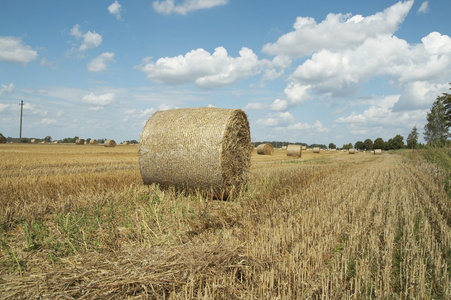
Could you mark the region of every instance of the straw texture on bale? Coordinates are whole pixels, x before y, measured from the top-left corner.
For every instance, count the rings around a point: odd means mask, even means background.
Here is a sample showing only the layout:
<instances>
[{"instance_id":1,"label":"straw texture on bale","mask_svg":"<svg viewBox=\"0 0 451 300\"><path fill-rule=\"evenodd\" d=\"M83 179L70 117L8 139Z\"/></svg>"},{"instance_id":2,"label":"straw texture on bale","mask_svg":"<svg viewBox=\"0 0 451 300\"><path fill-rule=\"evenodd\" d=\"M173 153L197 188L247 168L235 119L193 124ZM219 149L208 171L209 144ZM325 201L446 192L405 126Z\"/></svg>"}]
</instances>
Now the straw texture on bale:
<instances>
[{"instance_id":1,"label":"straw texture on bale","mask_svg":"<svg viewBox=\"0 0 451 300\"><path fill-rule=\"evenodd\" d=\"M84 139L76 139L75 144L80 145L84 145L85 141Z\"/></svg>"},{"instance_id":2,"label":"straw texture on bale","mask_svg":"<svg viewBox=\"0 0 451 300\"><path fill-rule=\"evenodd\" d=\"M300 145L288 145L287 148L287 156L294 156L301 157L302 155L302 146Z\"/></svg>"},{"instance_id":3,"label":"straw texture on bale","mask_svg":"<svg viewBox=\"0 0 451 300\"><path fill-rule=\"evenodd\" d=\"M107 147L114 147L116 146L116 142L115 141L111 139L108 139L104 141L104 146Z\"/></svg>"},{"instance_id":4,"label":"straw texture on bale","mask_svg":"<svg viewBox=\"0 0 451 300\"><path fill-rule=\"evenodd\" d=\"M261 144L257 146L257 154L262 155L273 155L274 151L272 144L268 143L264 144Z\"/></svg>"},{"instance_id":5,"label":"straw texture on bale","mask_svg":"<svg viewBox=\"0 0 451 300\"><path fill-rule=\"evenodd\" d=\"M357 151L353 148L351 149L349 149L348 152L350 154L355 154L356 152Z\"/></svg>"},{"instance_id":6,"label":"straw texture on bale","mask_svg":"<svg viewBox=\"0 0 451 300\"><path fill-rule=\"evenodd\" d=\"M6 136L5 138L3 135L0 135L0 144L6 144L7 142Z\"/></svg>"},{"instance_id":7,"label":"straw texture on bale","mask_svg":"<svg viewBox=\"0 0 451 300\"><path fill-rule=\"evenodd\" d=\"M226 197L248 182L250 171L250 160L252 148L250 137L249 125L246 114L241 110L204 107L196 108L177 109L156 112L147 122L142 131L139 148L140 171L145 184L157 183L164 187L171 186L181 189L187 188L207 192L212 192L215 197Z\"/></svg>"},{"instance_id":8,"label":"straw texture on bale","mask_svg":"<svg viewBox=\"0 0 451 300\"><path fill-rule=\"evenodd\" d=\"M375 149L374 151L374 155L381 155L382 154L382 150L380 149Z\"/></svg>"},{"instance_id":9,"label":"straw texture on bale","mask_svg":"<svg viewBox=\"0 0 451 300\"><path fill-rule=\"evenodd\" d=\"M320 153L320 148L318 147L314 147L313 149L313 153Z\"/></svg>"},{"instance_id":10,"label":"straw texture on bale","mask_svg":"<svg viewBox=\"0 0 451 300\"><path fill-rule=\"evenodd\" d=\"M99 144L98 143L98 141L94 139L91 139L90 142L90 144L95 145Z\"/></svg>"}]
</instances>

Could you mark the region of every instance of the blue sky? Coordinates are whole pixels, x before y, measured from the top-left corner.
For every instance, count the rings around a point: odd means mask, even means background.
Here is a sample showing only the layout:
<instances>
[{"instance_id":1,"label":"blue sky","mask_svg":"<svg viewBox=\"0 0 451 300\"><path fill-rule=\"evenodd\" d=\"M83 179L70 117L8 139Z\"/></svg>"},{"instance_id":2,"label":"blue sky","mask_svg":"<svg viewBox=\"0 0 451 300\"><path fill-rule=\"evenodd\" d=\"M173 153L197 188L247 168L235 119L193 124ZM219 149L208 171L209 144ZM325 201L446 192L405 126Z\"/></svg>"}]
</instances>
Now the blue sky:
<instances>
[{"instance_id":1,"label":"blue sky","mask_svg":"<svg viewBox=\"0 0 451 300\"><path fill-rule=\"evenodd\" d=\"M451 1L377 1L285 0L281 1L251 0L144 0L14 1L0 0L0 132L6 136L19 137L20 100L24 101L23 137L43 138L49 134L54 139L77 136L84 138L112 138L119 142L139 138L145 121L157 110L206 106L243 109L248 115L253 141L271 140L341 145L381 137L386 141L399 133L406 138L414 126L418 128L421 143L427 113L436 97L449 90L451 79Z\"/></svg>"}]
</instances>

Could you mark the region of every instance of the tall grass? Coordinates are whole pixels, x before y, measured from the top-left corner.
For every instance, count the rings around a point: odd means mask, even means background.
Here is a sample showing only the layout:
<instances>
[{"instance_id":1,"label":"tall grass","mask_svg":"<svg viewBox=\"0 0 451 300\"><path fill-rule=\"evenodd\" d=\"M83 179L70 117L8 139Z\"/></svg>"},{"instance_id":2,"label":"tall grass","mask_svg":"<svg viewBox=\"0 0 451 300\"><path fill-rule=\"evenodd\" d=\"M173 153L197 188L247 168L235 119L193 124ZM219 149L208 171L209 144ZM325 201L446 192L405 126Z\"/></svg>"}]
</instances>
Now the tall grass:
<instances>
[{"instance_id":1,"label":"tall grass","mask_svg":"<svg viewBox=\"0 0 451 300\"><path fill-rule=\"evenodd\" d=\"M1 213L0 295L7 299L42 297L47 298L101 298L120 299L131 297L182 299L202 298L219 299L290 299L320 298L407 299L450 299L451 231L450 204L442 183L446 175L444 171L429 162L418 152L377 156L361 153L352 156L340 153L303 154L303 159L294 160L278 149L271 158L254 155L252 159L252 177L247 189L230 201L215 201L195 192L179 193L171 189L162 190L156 185L145 186L141 182L138 169L136 148L121 147L111 148L100 156L97 149L62 147L57 150L70 154L56 163L38 156L41 144L28 149L7 145L0 150L4 156L23 151L29 155L24 164L35 173L27 174L22 168L20 159L8 164L7 171L2 174L0 201ZM96 156L97 164L90 160Z\"/></svg>"}]
</instances>

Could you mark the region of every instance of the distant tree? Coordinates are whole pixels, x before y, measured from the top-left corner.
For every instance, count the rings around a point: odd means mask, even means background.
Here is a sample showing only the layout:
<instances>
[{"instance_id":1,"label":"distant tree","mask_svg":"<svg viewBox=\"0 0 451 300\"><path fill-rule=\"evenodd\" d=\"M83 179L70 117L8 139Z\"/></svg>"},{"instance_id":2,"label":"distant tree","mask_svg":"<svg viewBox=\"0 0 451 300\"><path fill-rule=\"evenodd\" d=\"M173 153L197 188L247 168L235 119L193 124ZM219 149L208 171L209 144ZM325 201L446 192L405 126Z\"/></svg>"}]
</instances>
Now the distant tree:
<instances>
[{"instance_id":1,"label":"distant tree","mask_svg":"<svg viewBox=\"0 0 451 300\"><path fill-rule=\"evenodd\" d=\"M50 143L52 141L52 137L50 136L46 136L44 139L45 142Z\"/></svg>"},{"instance_id":2,"label":"distant tree","mask_svg":"<svg viewBox=\"0 0 451 300\"><path fill-rule=\"evenodd\" d=\"M64 138L62 141L62 143L75 143L75 141L80 137L76 136L72 138Z\"/></svg>"},{"instance_id":3,"label":"distant tree","mask_svg":"<svg viewBox=\"0 0 451 300\"><path fill-rule=\"evenodd\" d=\"M344 144L342 148L343 149L348 150L353 148L353 147L352 143L347 143L349 144Z\"/></svg>"},{"instance_id":4,"label":"distant tree","mask_svg":"<svg viewBox=\"0 0 451 300\"><path fill-rule=\"evenodd\" d=\"M383 139L382 138L378 138L374 141L373 148L374 149L385 149L385 143Z\"/></svg>"},{"instance_id":5,"label":"distant tree","mask_svg":"<svg viewBox=\"0 0 451 300\"><path fill-rule=\"evenodd\" d=\"M336 145L333 143L329 143L329 149L336 149Z\"/></svg>"},{"instance_id":6,"label":"distant tree","mask_svg":"<svg viewBox=\"0 0 451 300\"><path fill-rule=\"evenodd\" d=\"M365 150L369 150L373 149L373 143L371 139L366 139L364 142L364 148Z\"/></svg>"},{"instance_id":7,"label":"distant tree","mask_svg":"<svg viewBox=\"0 0 451 300\"><path fill-rule=\"evenodd\" d=\"M394 150L401 149L405 147L404 143L404 139L401 135L397 134L394 138L389 139L389 140L386 144L386 145L385 149L390 150Z\"/></svg>"},{"instance_id":8,"label":"distant tree","mask_svg":"<svg viewBox=\"0 0 451 300\"><path fill-rule=\"evenodd\" d=\"M416 126L414 126L412 130L408 136L406 142L407 140L407 148L413 149L417 149L418 147L418 134Z\"/></svg>"},{"instance_id":9,"label":"distant tree","mask_svg":"<svg viewBox=\"0 0 451 300\"><path fill-rule=\"evenodd\" d=\"M358 141L354 144L354 148L357 149L361 150L364 149L364 143L362 141Z\"/></svg>"},{"instance_id":10,"label":"distant tree","mask_svg":"<svg viewBox=\"0 0 451 300\"><path fill-rule=\"evenodd\" d=\"M430 112L427 113L427 123L424 128L424 138L428 144L436 146L441 146L445 145L446 141L449 136L448 128L446 122L446 111L445 107L443 103L443 97L437 97L432 106Z\"/></svg>"}]
</instances>

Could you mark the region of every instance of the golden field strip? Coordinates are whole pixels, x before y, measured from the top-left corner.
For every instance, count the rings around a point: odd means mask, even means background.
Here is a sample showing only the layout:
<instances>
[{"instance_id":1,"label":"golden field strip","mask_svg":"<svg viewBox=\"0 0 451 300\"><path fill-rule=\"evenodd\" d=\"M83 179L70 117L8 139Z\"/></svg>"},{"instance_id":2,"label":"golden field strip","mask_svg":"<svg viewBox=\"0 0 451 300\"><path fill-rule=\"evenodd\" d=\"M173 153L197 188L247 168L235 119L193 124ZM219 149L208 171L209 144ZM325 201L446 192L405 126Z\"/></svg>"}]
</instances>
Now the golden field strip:
<instances>
[{"instance_id":1,"label":"golden field strip","mask_svg":"<svg viewBox=\"0 0 451 300\"><path fill-rule=\"evenodd\" d=\"M250 184L236 198L226 201L207 199L197 192L181 193L142 184L138 162L138 147L132 145L107 148L101 146L0 144L0 299L69 299L73 298L94 299L195 299L451 299L451 204L443 188L444 172L425 161L419 152L385 153L379 156L366 153L323 152L318 155L305 150L301 159L287 157L285 151L276 150L274 156L263 156L253 153Z\"/></svg>"}]
</instances>

